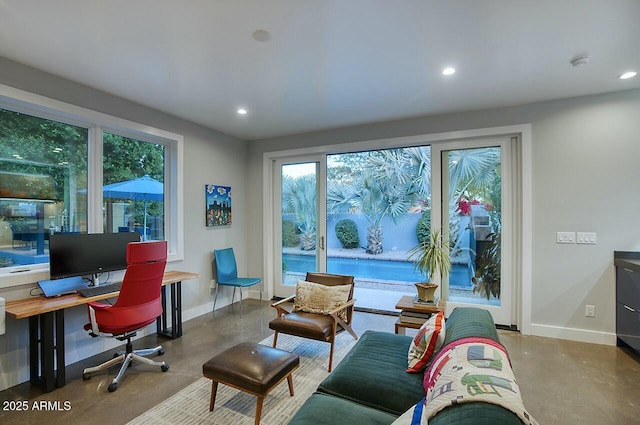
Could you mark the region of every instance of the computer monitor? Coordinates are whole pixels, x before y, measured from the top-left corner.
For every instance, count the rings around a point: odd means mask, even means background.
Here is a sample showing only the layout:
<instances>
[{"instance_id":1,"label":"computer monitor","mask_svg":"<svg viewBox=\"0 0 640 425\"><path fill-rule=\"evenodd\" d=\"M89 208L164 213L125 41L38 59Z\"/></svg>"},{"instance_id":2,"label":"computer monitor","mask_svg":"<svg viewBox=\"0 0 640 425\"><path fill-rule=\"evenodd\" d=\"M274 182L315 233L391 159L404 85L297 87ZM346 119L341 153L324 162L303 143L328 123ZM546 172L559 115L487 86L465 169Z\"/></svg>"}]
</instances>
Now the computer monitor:
<instances>
[{"instance_id":1,"label":"computer monitor","mask_svg":"<svg viewBox=\"0 0 640 425\"><path fill-rule=\"evenodd\" d=\"M140 234L136 232L127 232L125 233L83 234L72 234L58 233L50 236L49 245L50 279L56 279L75 276L90 276L93 283L97 284L97 275L104 272L127 269L126 256L126 247L129 242L140 242Z\"/></svg>"}]
</instances>

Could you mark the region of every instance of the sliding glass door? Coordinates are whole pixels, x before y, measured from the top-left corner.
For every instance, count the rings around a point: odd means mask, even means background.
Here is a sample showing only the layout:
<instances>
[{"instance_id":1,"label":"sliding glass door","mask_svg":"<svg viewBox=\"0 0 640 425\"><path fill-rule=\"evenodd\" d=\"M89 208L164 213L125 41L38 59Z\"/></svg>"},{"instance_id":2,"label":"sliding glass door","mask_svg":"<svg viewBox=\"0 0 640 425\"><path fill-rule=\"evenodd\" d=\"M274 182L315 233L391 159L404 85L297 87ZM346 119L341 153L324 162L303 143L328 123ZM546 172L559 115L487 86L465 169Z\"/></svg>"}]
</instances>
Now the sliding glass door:
<instances>
[{"instance_id":1,"label":"sliding glass door","mask_svg":"<svg viewBox=\"0 0 640 425\"><path fill-rule=\"evenodd\" d=\"M391 311L404 295L416 296L415 283L425 282L427 277L416 271L411 251L437 229L443 233L452 264L451 273L441 278L436 275L437 295L448 312L457 306L473 305L489 310L498 324L512 325L512 287L515 280L514 198L511 192L514 162L511 152L517 141L504 137L441 142L425 145L280 159L273 162L273 272L276 296L293 295L297 280L302 279L308 270L353 275L356 282L356 308Z\"/></svg>"},{"instance_id":2,"label":"sliding glass door","mask_svg":"<svg viewBox=\"0 0 640 425\"><path fill-rule=\"evenodd\" d=\"M274 165L274 176L277 202L273 205L276 210L274 227L279 235L276 252L276 274L275 295L281 297L293 295L298 278L303 280L307 271L324 271L326 266L324 251L325 209L319 207L321 176L325 176L321 166L324 158L304 157L276 161Z\"/></svg>"},{"instance_id":3,"label":"sliding glass door","mask_svg":"<svg viewBox=\"0 0 640 425\"><path fill-rule=\"evenodd\" d=\"M452 266L451 273L442 281L442 297L446 302L449 311L457 306L470 305L485 308L491 312L497 324L512 325L512 279L513 268L512 241L513 233L511 196L506 197L511 188L511 171L508 160L511 149L510 140L506 138L502 140L482 140L461 144L444 144L439 147L440 158L442 197L441 207L442 225L449 247Z\"/></svg>"}]
</instances>

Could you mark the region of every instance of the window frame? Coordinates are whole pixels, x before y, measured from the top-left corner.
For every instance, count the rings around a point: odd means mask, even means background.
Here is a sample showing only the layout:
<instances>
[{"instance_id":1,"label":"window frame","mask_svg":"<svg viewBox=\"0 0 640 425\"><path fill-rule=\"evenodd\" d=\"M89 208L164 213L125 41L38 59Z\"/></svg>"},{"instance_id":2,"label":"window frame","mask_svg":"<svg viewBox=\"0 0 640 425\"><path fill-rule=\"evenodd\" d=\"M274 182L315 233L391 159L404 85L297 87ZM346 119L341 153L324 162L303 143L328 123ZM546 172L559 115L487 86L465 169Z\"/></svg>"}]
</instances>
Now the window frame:
<instances>
[{"instance_id":1,"label":"window frame","mask_svg":"<svg viewBox=\"0 0 640 425\"><path fill-rule=\"evenodd\" d=\"M103 198L102 193L103 160L102 155L102 139L103 131L147 142L159 144L165 146L165 165L164 176L165 186L164 203L165 225L165 238L168 243L168 262L184 260L183 219L183 191L181 190L183 179L183 153L184 137L178 134L57 100L0 84L0 108L77 126L88 128L88 163L87 187L88 233L102 233L103 226L102 209ZM37 264L0 268L0 288L25 284L49 278L49 263Z\"/></svg>"}]
</instances>

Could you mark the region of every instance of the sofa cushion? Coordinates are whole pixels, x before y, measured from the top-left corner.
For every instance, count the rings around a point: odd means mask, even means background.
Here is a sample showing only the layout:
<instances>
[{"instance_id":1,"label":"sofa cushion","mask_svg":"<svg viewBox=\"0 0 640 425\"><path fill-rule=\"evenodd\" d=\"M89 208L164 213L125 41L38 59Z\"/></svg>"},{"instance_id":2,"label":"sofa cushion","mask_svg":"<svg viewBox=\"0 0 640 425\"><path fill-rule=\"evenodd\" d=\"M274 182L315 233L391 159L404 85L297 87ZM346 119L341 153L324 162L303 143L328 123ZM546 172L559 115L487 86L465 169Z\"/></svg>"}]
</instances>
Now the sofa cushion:
<instances>
[{"instance_id":1,"label":"sofa cushion","mask_svg":"<svg viewBox=\"0 0 640 425\"><path fill-rule=\"evenodd\" d=\"M316 393L308 398L291 420L288 425L311 425L359 424L378 425L388 425L394 422L396 416L340 398L320 393Z\"/></svg>"},{"instance_id":2,"label":"sofa cushion","mask_svg":"<svg viewBox=\"0 0 640 425\"><path fill-rule=\"evenodd\" d=\"M352 401L398 416L405 412L410 406L414 405L425 395L422 384L423 374L410 374L405 372L407 365L407 354L412 338L404 335L398 335L386 332L366 331L351 350L329 376L318 387L319 392L336 396Z\"/></svg>"},{"instance_id":3,"label":"sofa cushion","mask_svg":"<svg viewBox=\"0 0 640 425\"><path fill-rule=\"evenodd\" d=\"M445 329L444 312L441 311L430 318L422 325L413 339L409 349L408 358L408 367L406 371L412 373L416 373L424 371L434 352L442 347L445 337Z\"/></svg>"},{"instance_id":4,"label":"sofa cushion","mask_svg":"<svg viewBox=\"0 0 640 425\"><path fill-rule=\"evenodd\" d=\"M429 420L428 425L493 425L497 424L504 425L522 425L522 423L516 414L508 410L496 405L487 403L468 403L446 408Z\"/></svg>"},{"instance_id":5,"label":"sofa cushion","mask_svg":"<svg viewBox=\"0 0 640 425\"><path fill-rule=\"evenodd\" d=\"M431 419L427 420L421 405L423 401L422 399L416 406L413 406L393 422L393 425L415 425L419 424L438 425L523 425L516 414L508 410L494 404L478 402L461 404L449 407L441 411ZM419 409L416 415L416 408Z\"/></svg>"},{"instance_id":6,"label":"sofa cushion","mask_svg":"<svg viewBox=\"0 0 640 425\"><path fill-rule=\"evenodd\" d=\"M446 322L446 333L443 347L459 339L471 337L481 337L491 339L497 342L500 342L496 328L491 315L488 311L473 307L456 307L452 312Z\"/></svg>"}]
</instances>

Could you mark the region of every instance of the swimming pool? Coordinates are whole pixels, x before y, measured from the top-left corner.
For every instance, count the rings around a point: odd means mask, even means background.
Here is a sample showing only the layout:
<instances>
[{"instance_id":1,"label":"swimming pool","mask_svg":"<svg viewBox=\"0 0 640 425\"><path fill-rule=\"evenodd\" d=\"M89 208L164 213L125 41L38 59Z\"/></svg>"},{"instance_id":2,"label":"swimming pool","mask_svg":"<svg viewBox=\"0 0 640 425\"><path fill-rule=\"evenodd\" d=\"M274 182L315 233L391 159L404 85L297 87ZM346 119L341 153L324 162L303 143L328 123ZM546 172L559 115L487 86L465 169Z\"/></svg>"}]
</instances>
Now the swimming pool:
<instances>
[{"instance_id":1,"label":"swimming pool","mask_svg":"<svg viewBox=\"0 0 640 425\"><path fill-rule=\"evenodd\" d=\"M329 273L352 275L358 278L378 280L392 280L412 283L424 281L425 277L416 272L412 262L405 261L379 260L339 257L328 257L327 262L327 268ZM315 268L315 257L307 255L283 254L282 258L287 271L304 273ZM453 264L449 278L451 286L467 287L471 286L471 282L468 267L462 264Z\"/></svg>"}]
</instances>

